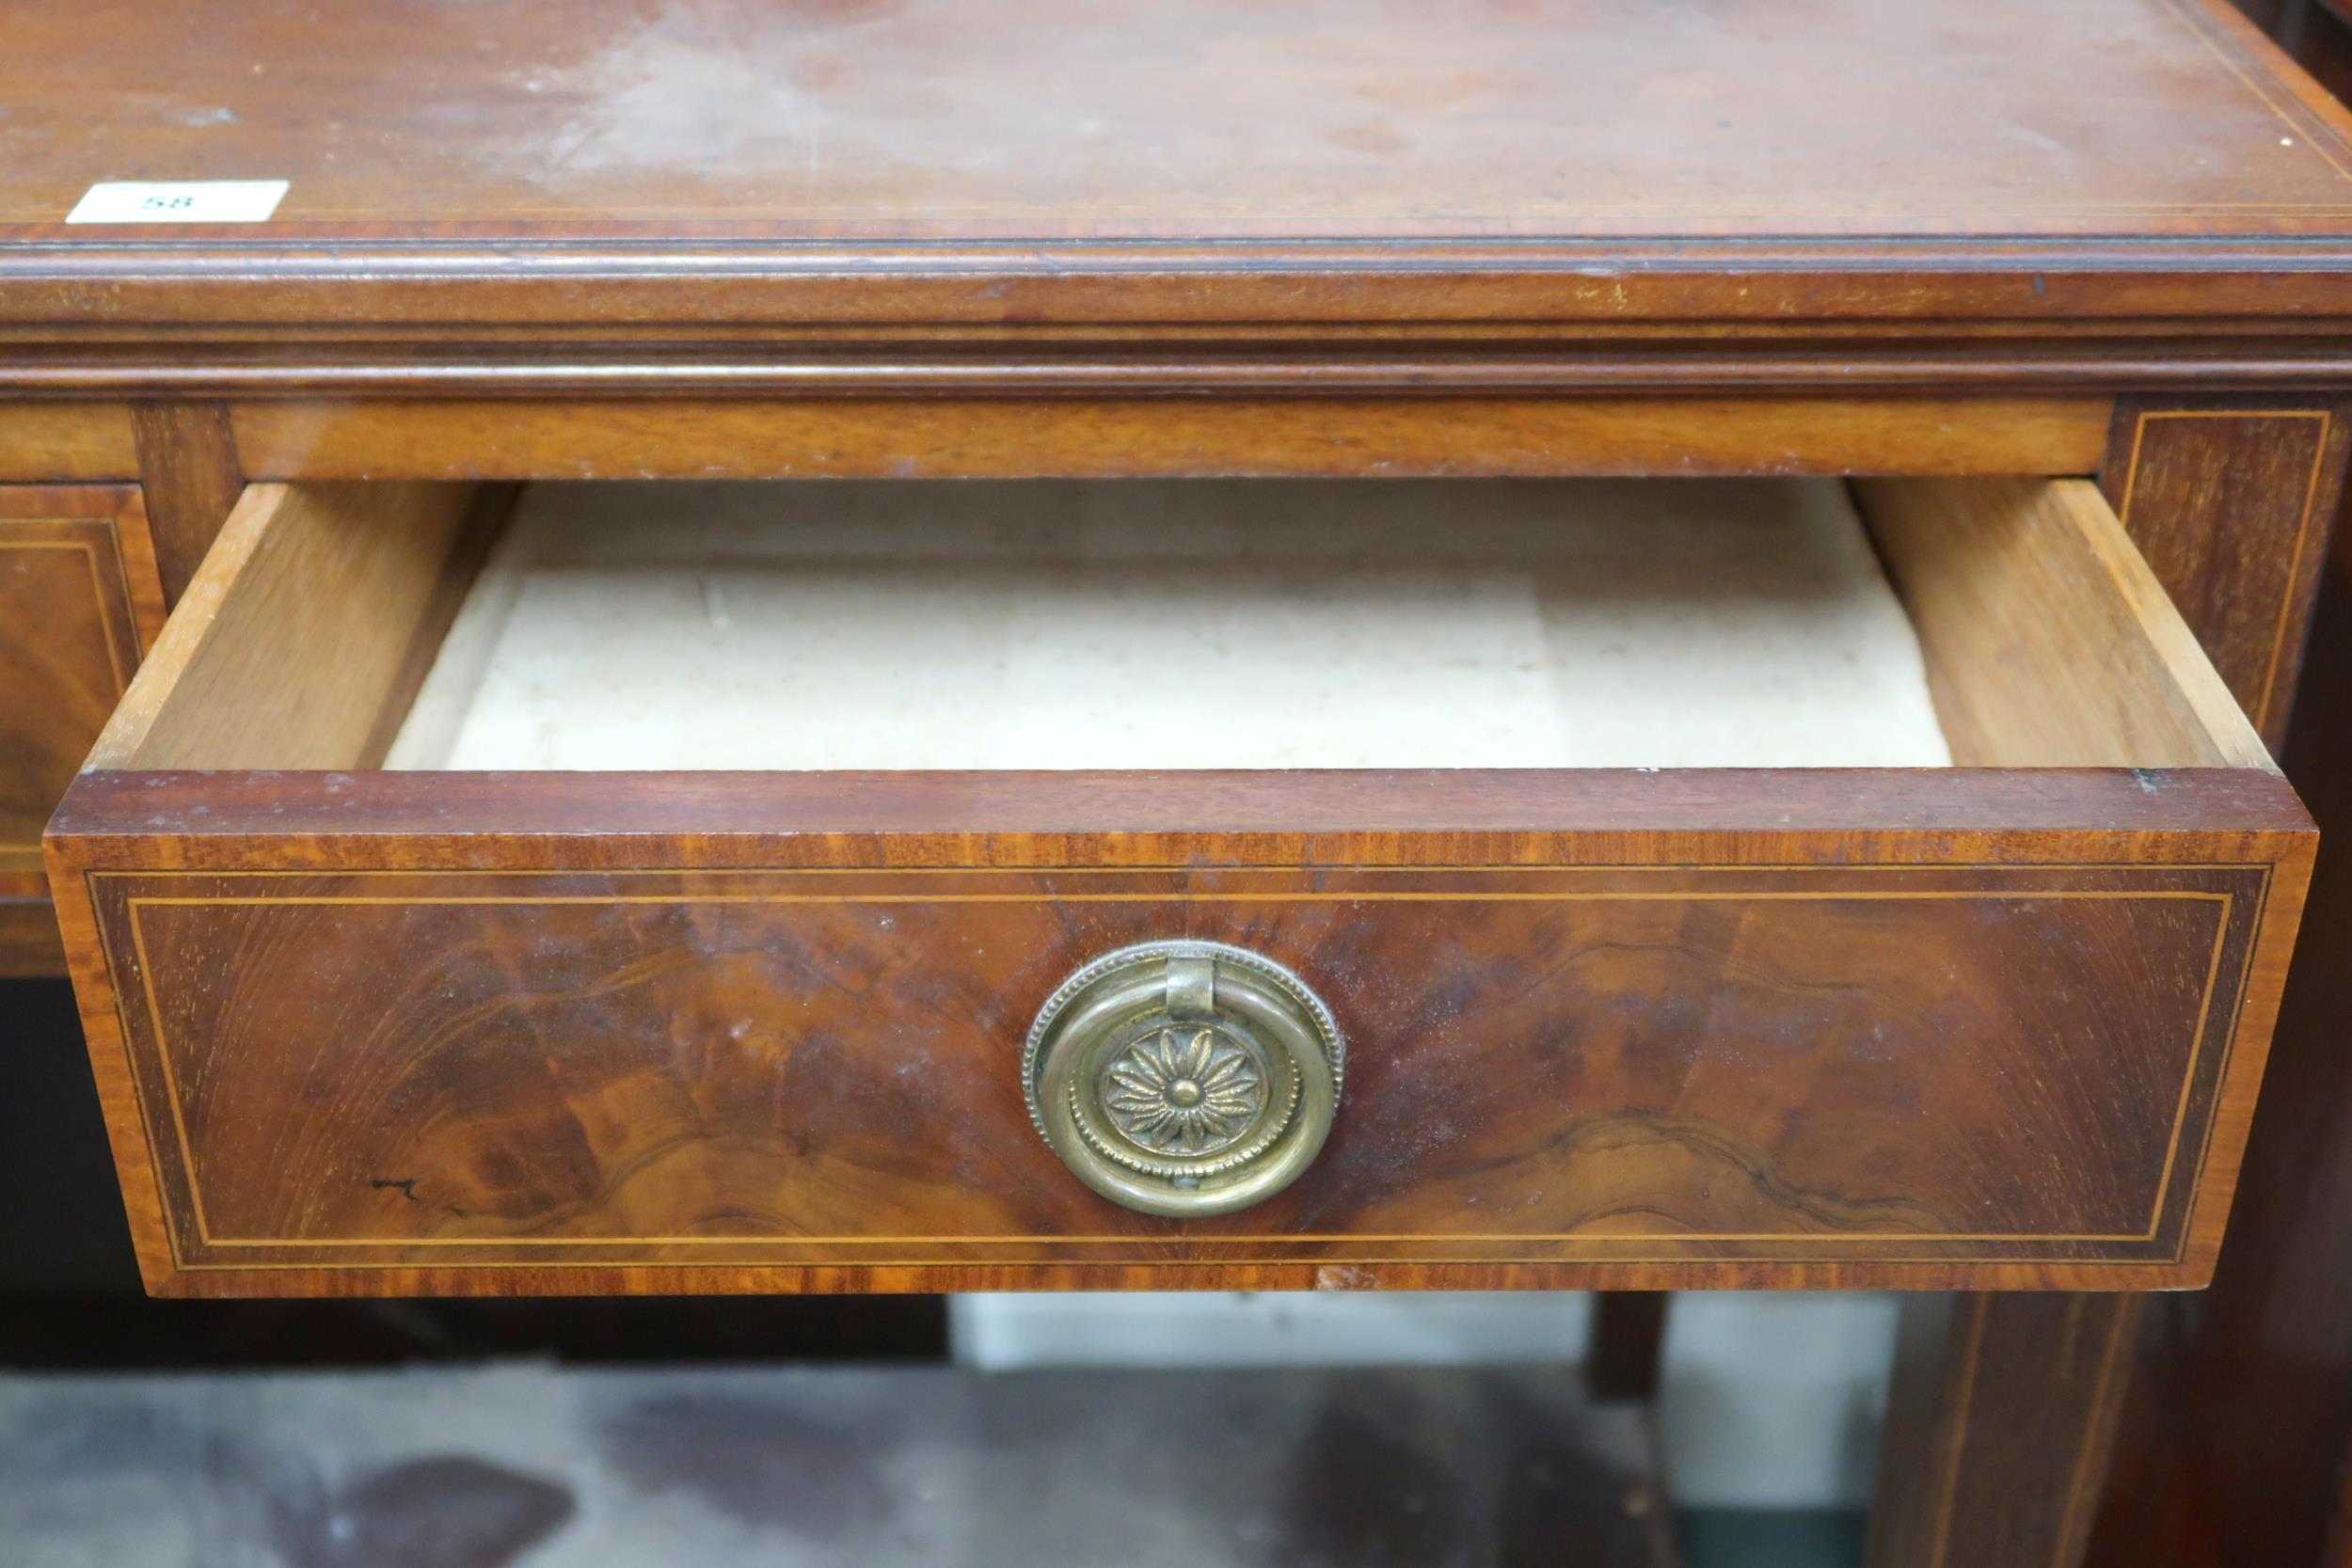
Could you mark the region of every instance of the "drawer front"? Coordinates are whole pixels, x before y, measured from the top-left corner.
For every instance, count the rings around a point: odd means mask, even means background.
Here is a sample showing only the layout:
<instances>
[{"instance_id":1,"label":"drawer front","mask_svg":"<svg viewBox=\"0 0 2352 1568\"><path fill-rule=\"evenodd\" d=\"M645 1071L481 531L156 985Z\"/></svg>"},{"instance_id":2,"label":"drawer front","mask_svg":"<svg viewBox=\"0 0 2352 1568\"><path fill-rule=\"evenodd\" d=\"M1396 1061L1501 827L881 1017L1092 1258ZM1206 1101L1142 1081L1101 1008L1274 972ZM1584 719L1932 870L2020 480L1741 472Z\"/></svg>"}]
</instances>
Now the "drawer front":
<instances>
[{"instance_id":1,"label":"drawer front","mask_svg":"<svg viewBox=\"0 0 2352 1568\"><path fill-rule=\"evenodd\" d=\"M0 974L62 972L41 862L40 832L163 622L162 594L137 490L120 486L0 486Z\"/></svg>"},{"instance_id":2,"label":"drawer front","mask_svg":"<svg viewBox=\"0 0 2352 1568\"><path fill-rule=\"evenodd\" d=\"M952 835L671 836L472 838L462 826L508 788L390 776L456 837L419 838L394 805L351 801L352 779L237 803L206 793L230 839L184 843L175 869L120 867L126 843L87 839L72 921L120 985L89 1026L117 1121L154 1134L125 1159L152 1273L177 1289L487 1290L521 1270L533 1289L678 1289L1218 1280L1238 1283L1973 1282L2115 1284L2190 1279L2209 1267L2221 1211L2210 1150L2239 1136L2309 841L2294 833L1839 831L1328 835ZM1292 1187L1241 1212L1200 1220L1151 1217L1104 1201L1063 1167L1031 1125L1021 1090L1023 1037L1066 975L1106 951L1172 936L1221 940L1288 965L1327 1002L1347 1042L1345 1081L1327 1146ZM2167 784L2089 775L2090 797L1979 804L1992 816L2100 815L2129 826L2135 800L2216 816L2253 810L2214 773ZM1807 779L1724 779L1723 800L1778 816L1885 820L1897 807ZM649 815L803 816L812 803L757 775L687 782ZM1631 817L1646 780L1612 774L1552 804L1560 816ZM1506 781L1429 784L1429 811L1513 810ZM203 781L174 775L142 788L170 832ZM242 838L248 815L373 832ZM1965 824L1933 776L1903 784L1912 809ZM1166 868L1254 852L1318 865ZM441 863L509 868L417 871L388 863L422 849Z\"/></svg>"},{"instance_id":3,"label":"drawer front","mask_svg":"<svg viewBox=\"0 0 2352 1568\"><path fill-rule=\"evenodd\" d=\"M141 986L124 1014L148 1125L173 1131L158 1152L179 1267L524 1262L868 1264L1105 1262L1181 1253L1255 1262L1761 1259L2176 1262L2268 880L2263 869L1984 866L1497 871L1390 868L1240 872L262 876L129 875L101 879L98 903L109 950L134 958ZM1331 1138L1305 1177L1247 1212L1200 1221L1156 1218L1105 1204L1063 1169L1028 1122L1018 1069L1028 1022L1062 977L1106 950L1179 934L1235 943L1288 965L1325 998L1352 1049Z\"/></svg>"}]
</instances>

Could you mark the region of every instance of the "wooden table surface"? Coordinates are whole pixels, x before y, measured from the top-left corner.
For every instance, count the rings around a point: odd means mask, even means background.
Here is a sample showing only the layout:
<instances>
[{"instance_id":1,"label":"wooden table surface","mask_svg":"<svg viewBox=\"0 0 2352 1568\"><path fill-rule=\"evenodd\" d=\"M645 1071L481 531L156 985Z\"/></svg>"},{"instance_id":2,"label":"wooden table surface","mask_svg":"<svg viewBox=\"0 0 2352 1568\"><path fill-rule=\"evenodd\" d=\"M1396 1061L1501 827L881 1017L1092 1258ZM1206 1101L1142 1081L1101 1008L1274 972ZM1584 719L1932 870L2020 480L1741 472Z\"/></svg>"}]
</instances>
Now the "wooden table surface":
<instances>
[{"instance_id":1,"label":"wooden table surface","mask_svg":"<svg viewBox=\"0 0 2352 1568\"><path fill-rule=\"evenodd\" d=\"M2352 123L2300 80L2278 76L2266 43L2203 0L1979 0L1963 8L1885 0L1733 0L1666 7L1582 0L1416 8L1358 0L957 4L952 0L591 0L557 8L511 0L394 0L193 7L159 0L14 0L0 28L0 241L69 242L83 263L126 241L169 239L171 253L100 273L151 277L307 246L306 274L362 271L340 245L376 246L370 273L440 278L562 275L565 259L530 246L593 242L622 273L740 268L742 252L682 259L674 247L744 242L832 246L802 264L961 277L958 313L1018 321L1102 310L1102 302L988 290L1054 260L1125 275L1172 267L1193 278L1183 292L1136 290L1133 309L1210 315L1312 313L1311 293L1231 284L1270 263L1315 274L1445 265L1514 273L1549 254L1565 272L1550 303L1593 315L1640 314L1651 302L1612 265L1638 260L1716 276L1833 261L1895 271L1955 265L1961 274L1928 294L1883 289L1874 311L2128 308L2115 264L2170 274L2261 255L2288 269L2341 264L2352 224ZM291 189L267 223L132 228L62 223L93 182L284 179ZM31 286L77 267L38 245L0 265L0 312L87 321L96 293ZM1754 280L1710 293L1704 312L1736 319L1801 309L1788 293ZM2066 242L2138 247L2088 259ZM338 309L392 308L362 292Z\"/></svg>"},{"instance_id":2,"label":"wooden table surface","mask_svg":"<svg viewBox=\"0 0 2352 1568\"><path fill-rule=\"evenodd\" d=\"M1979 0L1966 7L1840 0L1638 6L1605 0L1421 7L1338 0L1100 4L1098 0L834 0L779 5L604 0L564 6L416 0L194 7L156 0L16 0L0 130L0 221L53 225L94 180L284 178L293 183L278 221L297 231L739 233L812 237L1180 238L1954 234L2282 234L2340 231L2352 215L2346 149L2189 0Z\"/></svg>"}]
</instances>

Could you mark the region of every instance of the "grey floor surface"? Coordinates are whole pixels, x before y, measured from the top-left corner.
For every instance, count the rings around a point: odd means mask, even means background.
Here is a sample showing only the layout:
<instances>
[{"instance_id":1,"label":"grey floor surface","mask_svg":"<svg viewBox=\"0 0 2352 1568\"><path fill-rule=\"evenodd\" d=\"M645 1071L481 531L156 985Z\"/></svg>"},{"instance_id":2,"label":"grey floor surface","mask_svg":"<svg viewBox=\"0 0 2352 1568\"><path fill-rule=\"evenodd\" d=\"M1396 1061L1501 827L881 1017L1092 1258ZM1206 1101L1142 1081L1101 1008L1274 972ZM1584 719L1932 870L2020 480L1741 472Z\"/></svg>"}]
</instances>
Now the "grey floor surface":
<instances>
[{"instance_id":1,"label":"grey floor surface","mask_svg":"<svg viewBox=\"0 0 2352 1568\"><path fill-rule=\"evenodd\" d=\"M1654 1442L1645 1412L1588 1403L1568 1370L977 1374L946 1369L563 1370L515 1365L384 1372L0 1377L0 1561L27 1568L488 1568L633 1564L989 1568L1050 1564L1138 1568L1603 1565L1657 1561L1666 1528L1653 1482Z\"/></svg>"}]
</instances>

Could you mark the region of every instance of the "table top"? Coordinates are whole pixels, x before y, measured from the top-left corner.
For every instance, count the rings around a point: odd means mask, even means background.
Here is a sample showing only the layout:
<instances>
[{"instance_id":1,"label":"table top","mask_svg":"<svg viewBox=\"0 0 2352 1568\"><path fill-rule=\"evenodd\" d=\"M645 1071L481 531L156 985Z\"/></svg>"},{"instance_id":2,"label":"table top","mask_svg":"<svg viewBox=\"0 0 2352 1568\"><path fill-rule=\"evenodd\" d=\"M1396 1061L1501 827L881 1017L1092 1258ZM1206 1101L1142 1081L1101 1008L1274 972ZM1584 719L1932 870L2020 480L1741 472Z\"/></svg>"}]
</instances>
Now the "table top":
<instances>
[{"instance_id":1,"label":"table top","mask_svg":"<svg viewBox=\"0 0 2352 1568\"><path fill-rule=\"evenodd\" d=\"M0 319L100 308L8 285L76 277L276 272L440 279L576 276L585 256L632 277L850 269L1004 282L1041 272L1182 273L1196 286L1147 313L1311 314L1300 299L1219 287L1239 274L1545 269L1585 280L1555 294L1572 314L1640 314L1653 307L1611 268L2109 273L2340 261L2352 252L2352 123L2216 0L1479 0L1428 7L1386 0L389 0L191 6L173 0L9 0L0 38ZM63 222L96 182L287 181L267 222L156 226ZM1785 314L1770 293L1716 294L1693 315ZM1005 309L1031 319L1104 314L1068 291ZM1979 309L1964 280L1937 309ZM1502 313L1422 300L1422 314Z\"/></svg>"}]
</instances>

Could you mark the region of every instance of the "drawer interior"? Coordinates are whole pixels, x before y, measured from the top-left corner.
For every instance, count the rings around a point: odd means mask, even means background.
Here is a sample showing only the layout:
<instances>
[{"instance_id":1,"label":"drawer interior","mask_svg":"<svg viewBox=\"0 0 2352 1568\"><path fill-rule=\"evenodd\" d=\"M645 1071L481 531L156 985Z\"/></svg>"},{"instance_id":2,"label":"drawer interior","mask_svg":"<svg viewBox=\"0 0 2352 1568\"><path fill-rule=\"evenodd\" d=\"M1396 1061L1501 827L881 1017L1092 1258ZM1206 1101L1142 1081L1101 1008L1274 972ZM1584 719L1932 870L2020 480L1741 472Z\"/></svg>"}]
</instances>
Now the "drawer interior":
<instances>
[{"instance_id":1,"label":"drawer interior","mask_svg":"<svg viewBox=\"0 0 2352 1568\"><path fill-rule=\"evenodd\" d=\"M1164 483L559 485L526 491L389 752L393 768L914 768L1932 765L1947 762L1917 647L1843 487L1819 480L1793 483L1286 484Z\"/></svg>"},{"instance_id":2,"label":"drawer interior","mask_svg":"<svg viewBox=\"0 0 2352 1568\"><path fill-rule=\"evenodd\" d=\"M360 483L252 487L90 764L110 768L571 770L2270 767L2260 742L2092 485L2076 480L1413 482L593 483L499 487Z\"/></svg>"}]
</instances>

